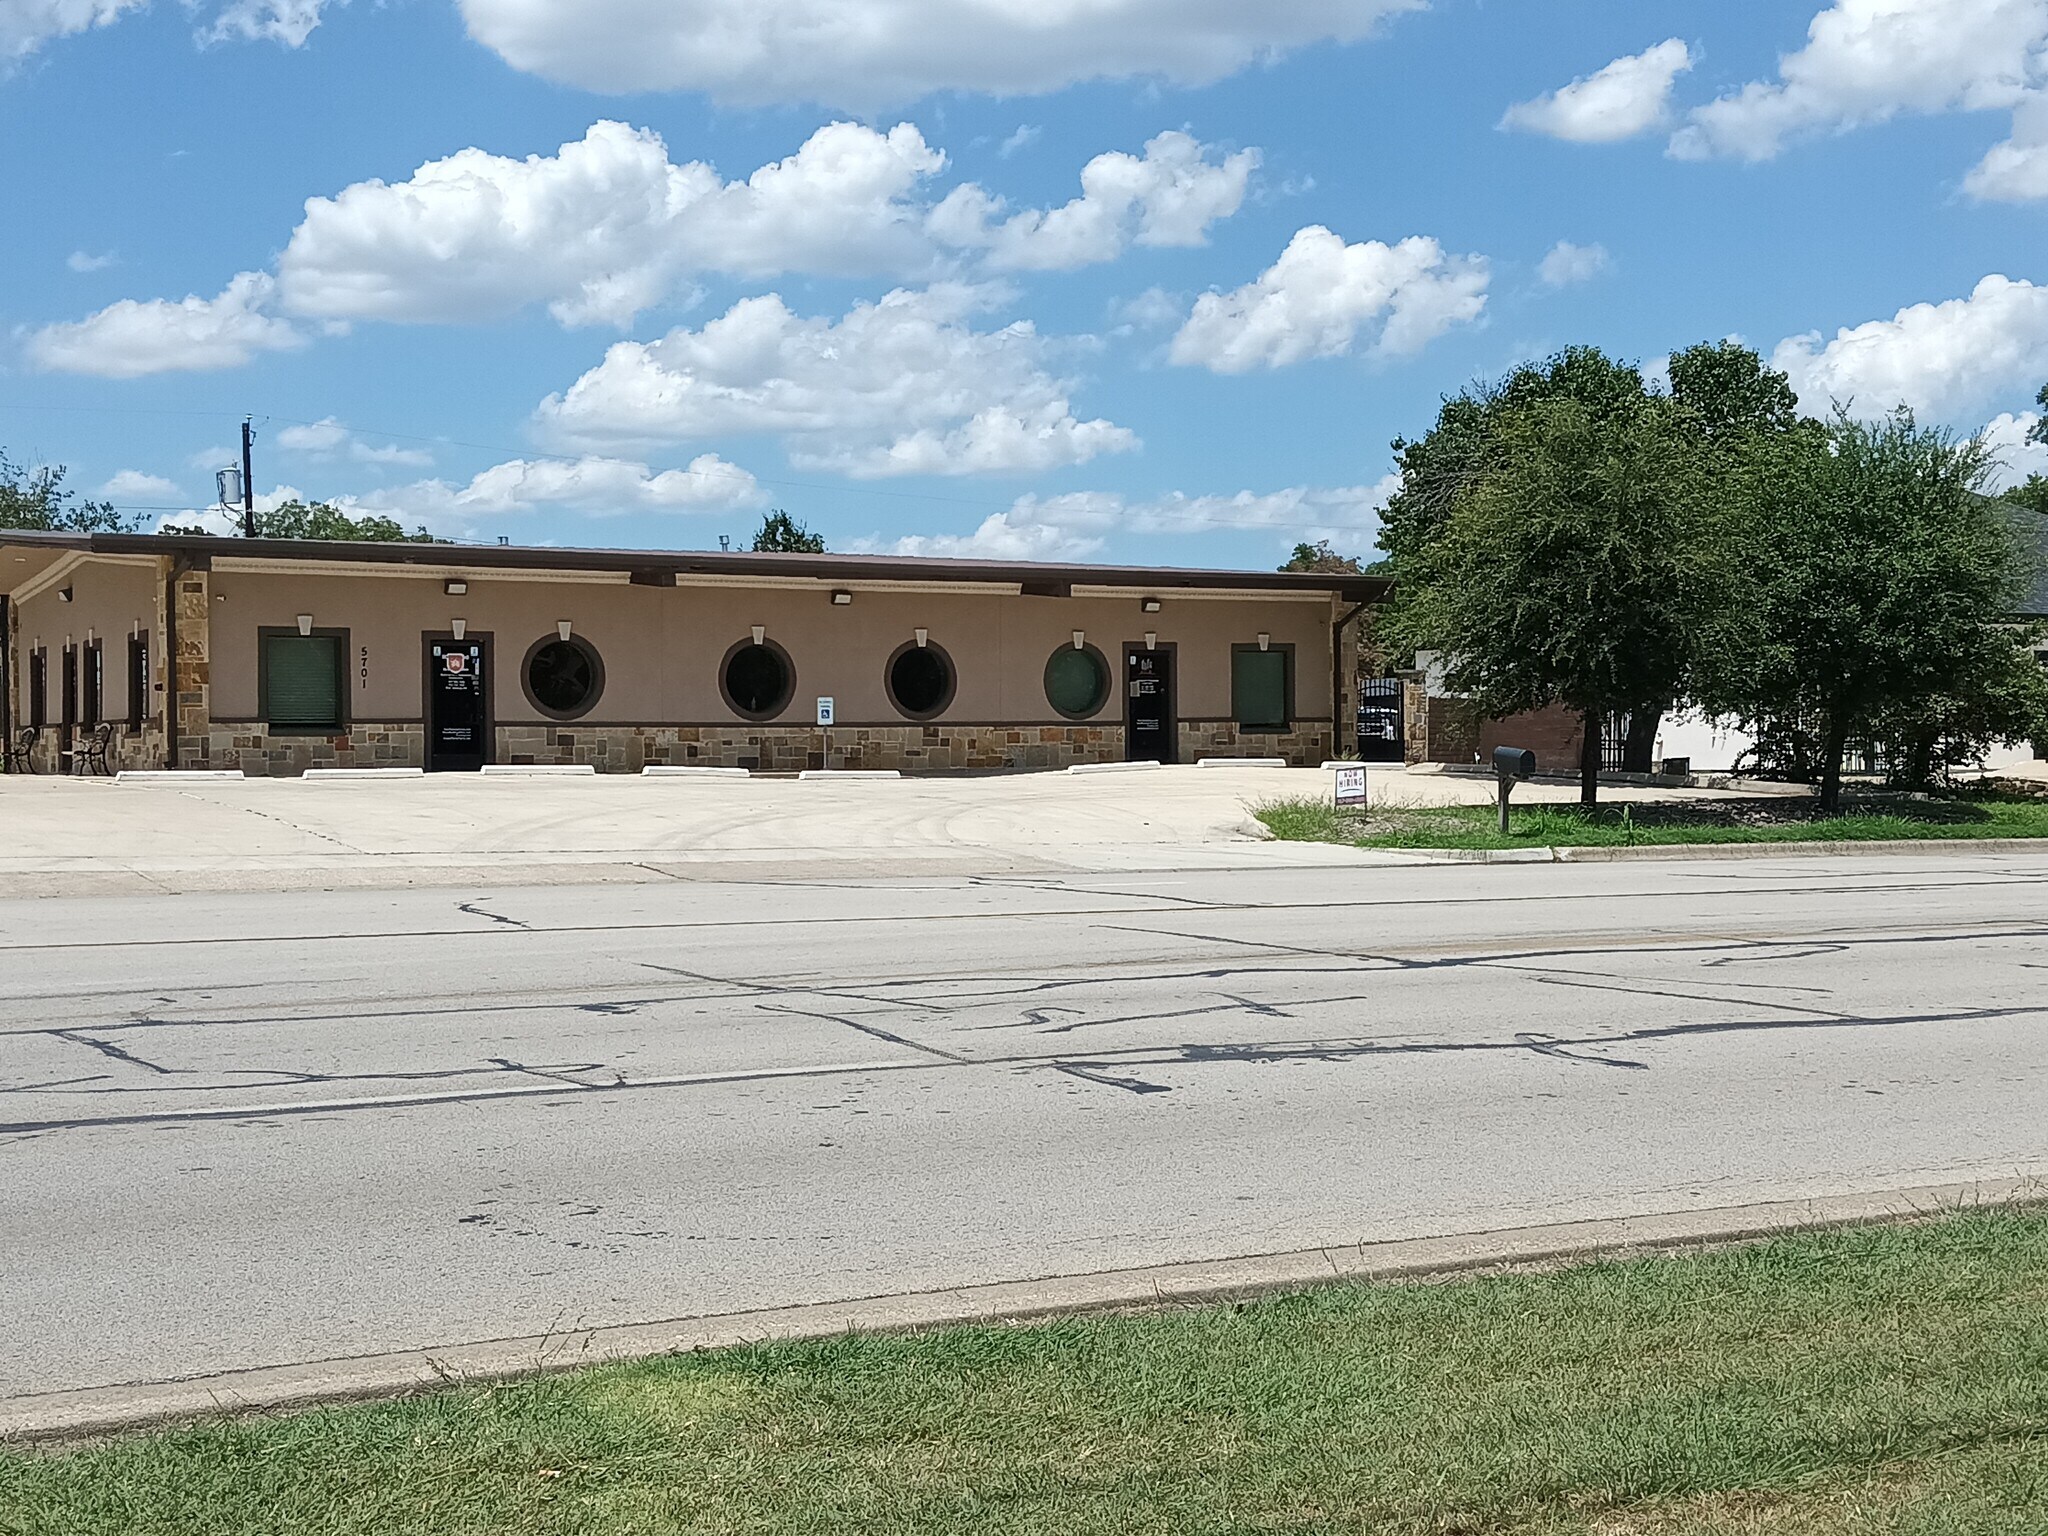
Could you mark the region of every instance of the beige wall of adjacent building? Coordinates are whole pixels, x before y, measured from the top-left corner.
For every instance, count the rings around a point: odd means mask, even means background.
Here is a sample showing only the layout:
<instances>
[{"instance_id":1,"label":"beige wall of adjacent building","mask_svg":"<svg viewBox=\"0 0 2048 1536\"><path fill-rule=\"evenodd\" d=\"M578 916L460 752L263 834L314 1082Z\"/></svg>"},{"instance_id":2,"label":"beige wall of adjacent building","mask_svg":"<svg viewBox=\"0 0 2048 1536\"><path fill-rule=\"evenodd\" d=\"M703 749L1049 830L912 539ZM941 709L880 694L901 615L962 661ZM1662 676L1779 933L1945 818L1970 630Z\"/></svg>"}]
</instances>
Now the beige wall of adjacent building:
<instances>
[{"instance_id":1,"label":"beige wall of adjacent building","mask_svg":"<svg viewBox=\"0 0 2048 1536\"><path fill-rule=\"evenodd\" d=\"M1079 629L1117 670L1125 643L1139 644L1148 630L1176 650L1180 718L1225 720L1231 713L1231 646L1256 643L1260 631L1295 650L1297 719L1327 721L1331 714L1330 664L1332 603L1328 597L1216 597L1160 593L1161 612L1143 613L1140 593L1043 598L989 590L879 590L855 585L850 605L833 606L828 584L631 586L626 580L509 579L501 574L470 576L466 595L444 594L445 571L431 576L280 573L229 568L222 561L212 573L212 714L219 722L259 721L257 639L264 628L292 628L303 613L319 628L349 631L351 719L394 723L417 721L423 710L422 636L464 619L471 635L490 635L495 660L494 711L499 725L545 722L527 700L519 675L528 650L567 620L602 658L606 679L602 698L576 725L729 724L740 719L723 701L718 676L727 651L759 624L795 665L795 694L776 724L809 725L819 696L833 697L841 725L901 725L883 681L887 660L921 626L954 662L958 689L941 722L1024 725L1065 723L1046 701L1042 677L1049 657ZM1121 721L1122 693L1113 687L1097 719Z\"/></svg>"}]
</instances>

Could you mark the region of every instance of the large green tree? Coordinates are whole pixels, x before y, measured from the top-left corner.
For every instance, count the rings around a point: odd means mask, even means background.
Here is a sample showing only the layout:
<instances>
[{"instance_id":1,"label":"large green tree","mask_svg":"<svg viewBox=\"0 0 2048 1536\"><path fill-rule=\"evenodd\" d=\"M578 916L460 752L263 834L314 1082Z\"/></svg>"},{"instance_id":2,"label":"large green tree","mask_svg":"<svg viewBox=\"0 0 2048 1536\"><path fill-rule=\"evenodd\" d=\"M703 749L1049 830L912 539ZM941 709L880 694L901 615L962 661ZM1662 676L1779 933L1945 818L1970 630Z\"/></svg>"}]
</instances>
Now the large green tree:
<instances>
[{"instance_id":1,"label":"large green tree","mask_svg":"<svg viewBox=\"0 0 2048 1536\"><path fill-rule=\"evenodd\" d=\"M1720 577L1698 446L1676 428L1674 403L1648 390L1634 370L1610 364L1601 374L1621 387L1484 401L1485 438L1427 537L1402 545L1394 619L1404 640L1445 653L1450 684L1496 717L1561 702L1586 722L1580 798L1597 804L1602 733L1610 714L1677 697L1685 686L1701 635L1717 610ZM1592 361L1582 349L1570 360L1585 376Z\"/></svg>"},{"instance_id":2,"label":"large green tree","mask_svg":"<svg viewBox=\"0 0 2048 1536\"><path fill-rule=\"evenodd\" d=\"M1981 492L1990 463L1984 445L1920 426L1903 410L1874 424L1843 418L1753 440L1732 486L1731 578L1735 583L1727 621L1707 655L1700 685L1708 707L1737 716L1780 764L1818 779L1823 810L1839 808L1845 757L1852 745L1870 744L1903 773L1930 773L1976 752L1989 740L2024 737L2041 700L2041 677L2010 621L2027 583L2028 559L2009 508Z\"/></svg>"},{"instance_id":3,"label":"large green tree","mask_svg":"<svg viewBox=\"0 0 2048 1536\"><path fill-rule=\"evenodd\" d=\"M408 533L400 522L390 517L368 512L355 517L327 502L291 500L255 514L255 532L259 538L297 540L433 543L435 538L422 526Z\"/></svg>"},{"instance_id":4,"label":"large green tree","mask_svg":"<svg viewBox=\"0 0 2048 1536\"><path fill-rule=\"evenodd\" d=\"M0 449L0 528L32 531L131 532L137 524L105 502L82 499L63 487L66 466L39 466L31 469L21 466Z\"/></svg>"},{"instance_id":5,"label":"large green tree","mask_svg":"<svg viewBox=\"0 0 2048 1536\"><path fill-rule=\"evenodd\" d=\"M826 545L822 536L811 532L808 528L792 519L788 513L776 508L765 516L762 527L755 535L752 545L753 552L796 553L826 553Z\"/></svg>"}]
</instances>

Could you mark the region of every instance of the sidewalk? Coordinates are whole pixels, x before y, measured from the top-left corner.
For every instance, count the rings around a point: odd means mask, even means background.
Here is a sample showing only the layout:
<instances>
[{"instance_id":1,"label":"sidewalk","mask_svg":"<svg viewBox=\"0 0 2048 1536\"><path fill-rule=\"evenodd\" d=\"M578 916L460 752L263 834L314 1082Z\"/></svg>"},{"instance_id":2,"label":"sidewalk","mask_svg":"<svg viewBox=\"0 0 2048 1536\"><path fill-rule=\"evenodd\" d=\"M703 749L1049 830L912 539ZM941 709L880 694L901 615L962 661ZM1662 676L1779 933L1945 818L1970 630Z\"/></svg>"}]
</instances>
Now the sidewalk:
<instances>
[{"instance_id":1,"label":"sidewalk","mask_svg":"<svg viewBox=\"0 0 2048 1536\"><path fill-rule=\"evenodd\" d=\"M1326 845L1270 842L1250 811L1265 800L1331 794L1331 776L1322 770L1182 767L1125 773L823 780L612 777L502 778L450 775L384 781L267 779L134 783L11 776L0 778L0 889L13 896L42 896L461 885L479 880L562 883L741 877L761 879L1412 863L1410 858ZM1410 805L1487 803L1492 786L1460 777L1410 774L1391 764L1370 769L1375 799ZM1722 798L1719 793L1617 788L1610 799ZM1517 803L1575 800L1574 786L1521 786Z\"/></svg>"}]
</instances>

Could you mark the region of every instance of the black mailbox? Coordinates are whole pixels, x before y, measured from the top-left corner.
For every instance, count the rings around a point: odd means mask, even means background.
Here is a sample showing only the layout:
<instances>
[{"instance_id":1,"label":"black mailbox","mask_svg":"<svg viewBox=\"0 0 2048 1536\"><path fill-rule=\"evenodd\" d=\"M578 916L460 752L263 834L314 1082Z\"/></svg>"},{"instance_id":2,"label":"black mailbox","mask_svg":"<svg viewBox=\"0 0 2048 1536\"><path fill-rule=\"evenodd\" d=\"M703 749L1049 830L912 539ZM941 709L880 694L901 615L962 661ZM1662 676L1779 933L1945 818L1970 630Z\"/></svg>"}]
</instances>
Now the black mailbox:
<instances>
[{"instance_id":1,"label":"black mailbox","mask_svg":"<svg viewBox=\"0 0 2048 1536\"><path fill-rule=\"evenodd\" d=\"M1494 748L1492 758L1497 780L1498 796L1499 830L1506 837L1510 831L1509 808L1510 793L1515 782L1531 779L1537 771L1537 760L1533 751L1504 746Z\"/></svg>"},{"instance_id":2,"label":"black mailbox","mask_svg":"<svg viewBox=\"0 0 2048 1536\"><path fill-rule=\"evenodd\" d=\"M1504 779L1527 780L1533 777L1537 770L1537 760L1533 751L1503 746L1494 749L1492 756L1496 773Z\"/></svg>"}]
</instances>

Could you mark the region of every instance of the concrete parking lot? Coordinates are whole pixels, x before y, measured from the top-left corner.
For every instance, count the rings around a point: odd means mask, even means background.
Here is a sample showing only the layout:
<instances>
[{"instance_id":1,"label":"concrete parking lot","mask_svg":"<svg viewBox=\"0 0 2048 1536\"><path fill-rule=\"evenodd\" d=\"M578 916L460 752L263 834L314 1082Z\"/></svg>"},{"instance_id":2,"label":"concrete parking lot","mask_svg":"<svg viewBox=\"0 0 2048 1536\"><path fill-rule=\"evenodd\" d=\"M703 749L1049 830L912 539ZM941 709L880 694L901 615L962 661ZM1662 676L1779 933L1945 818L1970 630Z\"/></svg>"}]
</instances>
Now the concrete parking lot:
<instances>
[{"instance_id":1,"label":"concrete parking lot","mask_svg":"<svg viewBox=\"0 0 2048 1536\"><path fill-rule=\"evenodd\" d=\"M1266 799L1331 794L1330 774L1320 770L1185 766L1133 772L830 780L446 775L381 781L269 779L136 783L9 776L0 780L0 880L17 896L466 884L475 879L550 883L937 873L1008 873L1336 865L1389 861L1389 856L1331 847L1267 842L1250 811ZM1372 768L1375 800L1388 804L1485 804L1493 789L1481 778ZM1517 803L1575 801L1576 785L1557 780L1519 787ZM1617 801L1671 798L1675 791L1616 786L1605 793Z\"/></svg>"}]
</instances>

